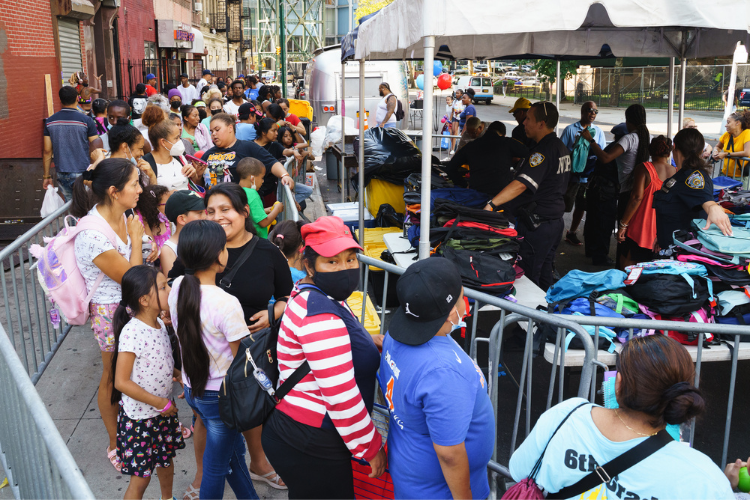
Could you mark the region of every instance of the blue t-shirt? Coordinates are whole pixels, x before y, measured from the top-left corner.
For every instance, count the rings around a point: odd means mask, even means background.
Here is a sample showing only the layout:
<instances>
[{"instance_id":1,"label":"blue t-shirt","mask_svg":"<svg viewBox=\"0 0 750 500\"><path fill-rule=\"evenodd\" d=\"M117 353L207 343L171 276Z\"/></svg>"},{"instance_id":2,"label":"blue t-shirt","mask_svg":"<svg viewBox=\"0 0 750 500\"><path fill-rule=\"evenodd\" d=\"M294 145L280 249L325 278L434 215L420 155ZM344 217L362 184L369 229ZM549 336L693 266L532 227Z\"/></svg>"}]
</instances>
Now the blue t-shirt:
<instances>
[{"instance_id":1,"label":"blue t-shirt","mask_svg":"<svg viewBox=\"0 0 750 500\"><path fill-rule=\"evenodd\" d=\"M473 104L469 104L461 113L459 116L459 124L460 128L463 128L468 118L473 116L477 116L476 110Z\"/></svg>"},{"instance_id":2,"label":"blue t-shirt","mask_svg":"<svg viewBox=\"0 0 750 500\"><path fill-rule=\"evenodd\" d=\"M251 100L257 100L258 98L259 89L254 89L250 88L245 91L245 95L246 99Z\"/></svg>"},{"instance_id":3,"label":"blue t-shirt","mask_svg":"<svg viewBox=\"0 0 750 500\"><path fill-rule=\"evenodd\" d=\"M255 140L257 135L256 129L254 125L246 123L236 123L236 138L240 140L244 140L249 141Z\"/></svg>"},{"instance_id":4,"label":"blue t-shirt","mask_svg":"<svg viewBox=\"0 0 750 500\"><path fill-rule=\"evenodd\" d=\"M486 466L491 457L495 438L495 422L485 380L479 368L451 337L436 336L421 346L410 346L394 340L390 335L385 335L378 379L390 409L390 422L388 440L388 455L389 469L394 484L395 498L418 499L436 499L451 498L451 492L445 480L433 443L442 446L452 446L464 443L469 461L472 498L486 498L490 493Z\"/></svg>"},{"instance_id":5,"label":"blue t-shirt","mask_svg":"<svg viewBox=\"0 0 750 500\"><path fill-rule=\"evenodd\" d=\"M48 118L45 122L43 134L51 138L53 150L55 167L58 172L69 173L77 173L85 171L91 163L89 155L89 137L98 137L96 123L92 118L72 108L64 108Z\"/></svg>"},{"instance_id":6,"label":"blue t-shirt","mask_svg":"<svg viewBox=\"0 0 750 500\"><path fill-rule=\"evenodd\" d=\"M566 415L585 400L581 398L573 398L557 405L543 414L527 438L511 457L509 468L514 481L519 481L527 477L545 446L549 442L536 483L547 491L556 492L566 486L574 484L595 469L597 465L603 465L642 442L646 437L616 443L603 436L596 426L591 416L591 405L584 406L576 410L563 425L551 441L551 435ZM579 497L592 500L637 499L720 499L733 500L734 496L728 479L709 457L685 444L675 441L615 477L609 482L598 486Z\"/></svg>"}]
</instances>

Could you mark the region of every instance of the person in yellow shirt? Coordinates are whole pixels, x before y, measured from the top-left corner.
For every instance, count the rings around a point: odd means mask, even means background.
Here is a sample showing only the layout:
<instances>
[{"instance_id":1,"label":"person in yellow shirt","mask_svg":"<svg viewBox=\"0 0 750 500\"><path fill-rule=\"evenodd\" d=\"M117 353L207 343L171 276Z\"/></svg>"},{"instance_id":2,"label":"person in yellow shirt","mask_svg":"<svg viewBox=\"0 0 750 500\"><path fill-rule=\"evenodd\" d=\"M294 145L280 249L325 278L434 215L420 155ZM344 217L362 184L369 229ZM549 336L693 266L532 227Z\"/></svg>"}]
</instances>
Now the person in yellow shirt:
<instances>
[{"instance_id":1,"label":"person in yellow shirt","mask_svg":"<svg viewBox=\"0 0 750 500\"><path fill-rule=\"evenodd\" d=\"M734 178L742 177L743 172L747 167L750 162L740 160L737 158L750 157L750 111L732 113L728 118L726 126L727 132L723 134L714 150L714 157L724 160L721 171L722 175Z\"/></svg>"}]
</instances>

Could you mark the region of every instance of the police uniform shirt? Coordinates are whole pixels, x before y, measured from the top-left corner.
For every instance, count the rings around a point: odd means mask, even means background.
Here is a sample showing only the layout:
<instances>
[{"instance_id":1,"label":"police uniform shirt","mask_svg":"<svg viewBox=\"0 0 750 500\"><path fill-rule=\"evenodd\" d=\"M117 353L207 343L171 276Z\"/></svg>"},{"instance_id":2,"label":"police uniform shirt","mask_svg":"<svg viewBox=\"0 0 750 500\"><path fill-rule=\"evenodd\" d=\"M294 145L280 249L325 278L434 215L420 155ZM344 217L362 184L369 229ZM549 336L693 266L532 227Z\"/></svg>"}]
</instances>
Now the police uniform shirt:
<instances>
[{"instance_id":1,"label":"police uniform shirt","mask_svg":"<svg viewBox=\"0 0 750 500\"><path fill-rule=\"evenodd\" d=\"M518 124L513 130L510 136L523 144L528 148L531 149L536 146L536 142L532 139L528 137L525 132L525 128L523 124Z\"/></svg>"},{"instance_id":2,"label":"police uniform shirt","mask_svg":"<svg viewBox=\"0 0 750 500\"><path fill-rule=\"evenodd\" d=\"M555 133L549 133L531 151L529 157L524 160L515 179L528 187L515 201L514 206L522 207L533 201L537 204L534 213L543 219L557 219L563 216L565 208L563 197L567 189L571 170L571 154Z\"/></svg>"},{"instance_id":3,"label":"police uniform shirt","mask_svg":"<svg viewBox=\"0 0 750 500\"><path fill-rule=\"evenodd\" d=\"M714 200L713 193L713 186L711 178L700 169L680 170L673 176L664 182L661 189L654 194L653 207L656 212L657 238L659 246L664 249L673 244L673 234L674 230L689 229L692 220L698 218L705 218L706 214L702 207L703 203Z\"/></svg>"}]
</instances>

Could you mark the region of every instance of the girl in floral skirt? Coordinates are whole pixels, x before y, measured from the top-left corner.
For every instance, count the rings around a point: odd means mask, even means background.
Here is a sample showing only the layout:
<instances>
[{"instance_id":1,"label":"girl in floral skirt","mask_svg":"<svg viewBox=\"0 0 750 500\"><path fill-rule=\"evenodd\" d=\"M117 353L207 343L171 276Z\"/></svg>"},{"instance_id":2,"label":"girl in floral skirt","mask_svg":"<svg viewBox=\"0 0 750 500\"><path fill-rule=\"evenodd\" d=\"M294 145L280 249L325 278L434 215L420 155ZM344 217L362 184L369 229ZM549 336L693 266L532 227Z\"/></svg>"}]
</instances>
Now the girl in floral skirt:
<instances>
[{"instance_id":1,"label":"girl in floral skirt","mask_svg":"<svg viewBox=\"0 0 750 500\"><path fill-rule=\"evenodd\" d=\"M175 404L171 397L173 378L181 375L175 370L170 340L165 326L160 317L167 303L170 288L164 275L155 268L140 264L128 270L122 278L122 299L113 317L115 344L112 378L113 382L112 403L120 404L117 425L117 455L122 465L121 473L132 476L124 499L142 499L156 467L163 499L171 499L174 473L173 459L177 450L185 447Z\"/></svg>"}]
</instances>

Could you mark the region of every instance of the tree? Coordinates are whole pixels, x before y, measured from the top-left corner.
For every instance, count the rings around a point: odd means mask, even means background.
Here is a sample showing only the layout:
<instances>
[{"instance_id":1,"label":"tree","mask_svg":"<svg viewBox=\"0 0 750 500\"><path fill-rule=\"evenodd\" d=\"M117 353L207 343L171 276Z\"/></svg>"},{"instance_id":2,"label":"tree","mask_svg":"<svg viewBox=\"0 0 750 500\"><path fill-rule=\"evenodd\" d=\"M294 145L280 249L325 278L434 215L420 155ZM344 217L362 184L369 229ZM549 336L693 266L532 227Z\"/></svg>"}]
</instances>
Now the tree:
<instances>
[{"instance_id":1,"label":"tree","mask_svg":"<svg viewBox=\"0 0 750 500\"><path fill-rule=\"evenodd\" d=\"M541 59L539 60L523 60L518 62L519 66L523 64L531 65L537 72L537 76L543 82L555 83L557 68L557 61L549 59ZM564 83L566 79L577 74L578 61L572 61L561 61L560 75L563 81L560 88L562 89L561 100L564 96Z\"/></svg>"},{"instance_id":2,"label":"tree","mask_svg":"<svg viewBox=\"0 0 750 500\"><path fill-rule=\"evenodd\" d=\"M363 17L370 14L374 13L393 2L395 0L359 0L357 9L354 14L355 22L359 21Z\"/></svg>"}]
</instances>

